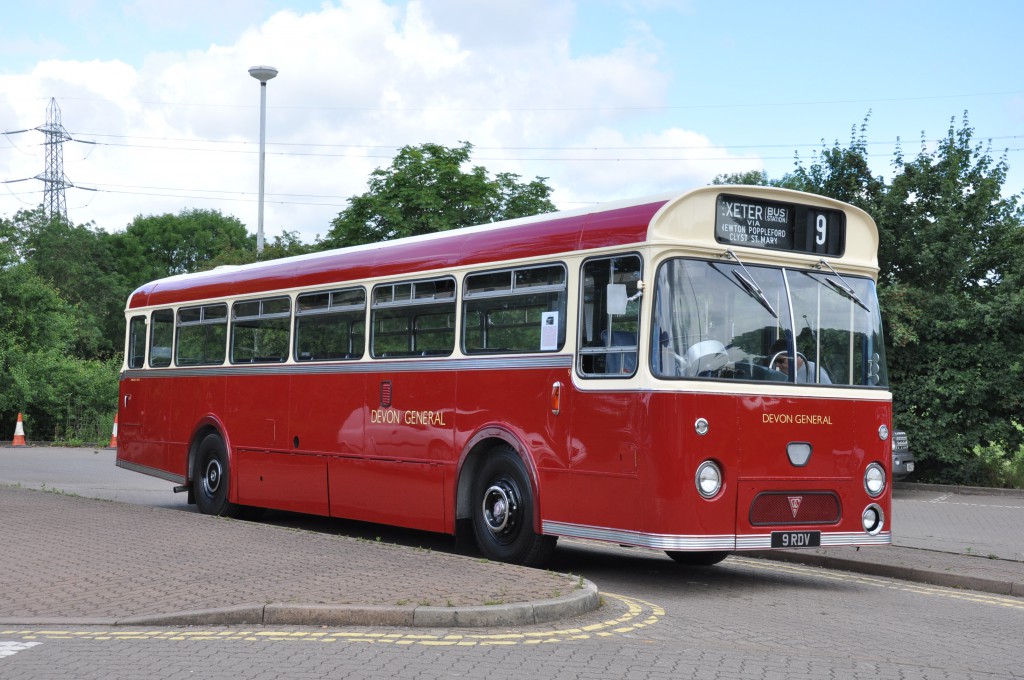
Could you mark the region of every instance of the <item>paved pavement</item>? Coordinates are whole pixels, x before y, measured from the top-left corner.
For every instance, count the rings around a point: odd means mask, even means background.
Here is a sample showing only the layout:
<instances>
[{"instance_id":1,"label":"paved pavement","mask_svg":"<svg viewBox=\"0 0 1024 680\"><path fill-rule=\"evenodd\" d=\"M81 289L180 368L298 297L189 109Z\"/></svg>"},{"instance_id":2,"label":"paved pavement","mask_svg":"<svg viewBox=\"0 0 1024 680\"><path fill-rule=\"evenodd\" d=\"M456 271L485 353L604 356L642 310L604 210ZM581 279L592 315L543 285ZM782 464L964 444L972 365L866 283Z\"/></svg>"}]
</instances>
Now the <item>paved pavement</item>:
<instances>
[{"instance_id":1,"label":"paved pavement","mask_svg":"<svg viewBox=\"0 0 1024 680\"><path fill-rule=\"evenodd\" d=\"M440 627L516 626L557 620L595 609L599 601L596 587L582 578L462 556L353 538L9 486L0 486L0 623L7 625L252 625L383 625Z\"/></svg>"},{"instance_id":2,"label":"paved pavement","mask_svg":"<svg viewBox=\"0 0 1024 680\"><path fill-rule=\"evenodd\" d=\"M0 484L0 625L385 625L439 627L516 626L563 619L597 608L598 588L580 577L496 563L477 558L264 524L225 519ZM910 529L903 545L898 533L893 546L756 553L764 557L927 583L1024 597L1024 503L1021 495L973 495L985 491L905 484L896 490L897 506L905 515L895 519ZM966 510L984 507L983 514Z\"/></svg>"}]
</instances>

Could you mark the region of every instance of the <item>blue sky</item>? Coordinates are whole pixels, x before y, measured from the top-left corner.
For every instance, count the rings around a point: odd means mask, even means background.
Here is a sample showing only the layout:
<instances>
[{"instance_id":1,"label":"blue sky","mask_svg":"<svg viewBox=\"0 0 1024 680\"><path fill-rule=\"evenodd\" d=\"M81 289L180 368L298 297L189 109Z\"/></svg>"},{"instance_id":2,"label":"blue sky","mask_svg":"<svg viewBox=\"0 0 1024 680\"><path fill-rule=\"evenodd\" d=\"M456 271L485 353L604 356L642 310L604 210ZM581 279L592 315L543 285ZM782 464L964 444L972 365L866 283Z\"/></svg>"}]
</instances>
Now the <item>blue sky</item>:
<instances>
[{"instance_id":1,"label":"blue sky","mask_svg":"<svg viewBox=\"0 0 1024 680\"><path fill-rule=\"evenodd\" d=\"M990 140L995 158L1006 150L1011 170L1005 192L1024 192L1024 49L1017 34L1024 23L1024 4L981 0L973 3L864 0L860 3L633 0L499 0L197 1L41 0L7 6L0 30L0 131L41 126L51 96L61 108L63 125L77 141L63 144L69 218L111 230L123 229L135 215L160 214L194 207L222 210L256 229L259 85L245 73L254 63L276 65L281 74L268 85L266 232L297 231L307 240L324 233L348 197L365 191L366 177L405 144L473 142L474 162L491 170L547 177L560 208L706 184L718 173L763 168L776 177L792 169L795 153L808 160L824 141L845 143L870 113L867 132L873 172L887 175L896 139L911 157L968 116L978 141ZM41 202L44 156L41 132L0 136L0 217Z\"/></svg>"}]
</instances>

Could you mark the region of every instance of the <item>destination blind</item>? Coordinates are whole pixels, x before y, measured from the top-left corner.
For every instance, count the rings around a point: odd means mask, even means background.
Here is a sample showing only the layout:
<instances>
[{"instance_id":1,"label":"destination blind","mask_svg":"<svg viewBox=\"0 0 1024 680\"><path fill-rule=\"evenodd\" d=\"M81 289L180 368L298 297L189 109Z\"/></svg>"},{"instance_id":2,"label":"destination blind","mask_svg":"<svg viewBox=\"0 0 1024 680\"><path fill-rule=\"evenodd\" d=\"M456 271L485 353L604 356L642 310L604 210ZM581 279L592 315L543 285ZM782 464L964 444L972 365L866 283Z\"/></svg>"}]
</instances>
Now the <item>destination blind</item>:
<instances>
[{"instance_id":1,"label":"destination blind","mask_svg":"<svg viewBox=\"0 0 1024 680\"><path fill-rule=\"evenodd\" d=\"M820 255L841 256L845 250L845 214L839 210L720 194L716 203L715 234L717 242L732 245L811 253Z\"/></svg>"}]
</instances>

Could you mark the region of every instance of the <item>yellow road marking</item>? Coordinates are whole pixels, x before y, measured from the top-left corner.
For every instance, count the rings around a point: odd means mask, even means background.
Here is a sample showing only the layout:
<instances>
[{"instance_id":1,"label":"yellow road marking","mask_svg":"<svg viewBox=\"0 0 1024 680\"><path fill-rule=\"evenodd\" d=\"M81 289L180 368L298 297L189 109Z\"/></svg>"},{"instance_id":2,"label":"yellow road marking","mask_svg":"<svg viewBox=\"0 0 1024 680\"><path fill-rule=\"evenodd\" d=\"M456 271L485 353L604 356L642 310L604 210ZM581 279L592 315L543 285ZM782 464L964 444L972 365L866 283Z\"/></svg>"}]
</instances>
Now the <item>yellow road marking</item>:
<instances>
[{"instance_id":1,"label":"yellow road marking","mask_svg":"<svg viewBox=\"0 0 1024 680\"><path fill-rule=\"evenodd\" d=\"M18 629L0 630L0 635L25 639L79 639L99 641L116 640L194 641L224 640L282 642L341 642L448 647L530 645L547 644L586 640L594 636L607 637L631 632L654 625L664 614L664 609L657 605L630 597L602 592L602 597L614 600L625 606L626 612L621 616L583 627L515 633L452 633L440 635L417 633L363 632L342 630L332 631L282 631L278 630L256 631L251 630L233 631L203 630L198 631L107 629L93 631L71 630L30 630Z\"/></svg>"},{"instance_id":2,"label":"yellow road marking","mask_svg":"<svg viewBox=\"0 0 1024 680\"><path fill-rule=\"evenodd\" d=\"M486 633L451 633L439 635L392 632L363 632L343 630L291 631L269 630L150 630L124 629L73 630L47 629L38 630L16 629L0 630L0 636L13 637L31 641L74 639L98 641L198 641L221 640L258 642L298 642L391 644L404 646L415 645L441 647L536 645L572 642L597 638L607 638L639 631L656 624L665 616L665 610L658 605L631 597L603 592L602 597L614 600L626 608L624 615L585 626L541 631ZM788 574L841 582L852 582L862 585L929 596L948 598L977 604L1024 610L1024 598L1002 596L856 574L831 572L815 567L732 556L727 564L778 574Z\"/></svg>"},{"instance_id":3,"label":"yellow road marking","mask_svg":"<svg viewBox=\"0 0 1024 680\"><path fill-rule=\"evenodd\" d=\"M873 587L948 598L982 604L1024 610L1024 599L1018 597L997 595L974 591L964 591L942 586L924 584L846 572L840 573L825 571L818 567L812 567L790 563L769 561L732 556L729 563L775 573L787 573L842 582L852 582Z\"/></svg>"}]
</instances>

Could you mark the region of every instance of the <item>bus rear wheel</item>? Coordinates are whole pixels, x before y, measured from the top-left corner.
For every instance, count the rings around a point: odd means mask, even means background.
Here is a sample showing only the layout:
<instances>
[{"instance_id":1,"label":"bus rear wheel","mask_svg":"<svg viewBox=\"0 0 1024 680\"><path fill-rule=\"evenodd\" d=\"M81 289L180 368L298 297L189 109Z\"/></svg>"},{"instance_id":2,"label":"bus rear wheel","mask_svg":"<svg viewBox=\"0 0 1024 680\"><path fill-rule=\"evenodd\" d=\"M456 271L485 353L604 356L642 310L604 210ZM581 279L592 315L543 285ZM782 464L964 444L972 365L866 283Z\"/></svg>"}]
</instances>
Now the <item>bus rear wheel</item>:
<instances>
[{"instance_id":1,"label":"bus rear wheel","mask_svg":"<svg viewBox=\"0 0 1024 680\"><path fill-rule=\"evenodd\" d=\"M712 566L719 563L725 559L730 553L729 551L699 551L695 552L687 551L666 551L666 554L675 561L680 564L688 566Z\"/></svg>"},{"instance_id":2,"label":"bus rear wheel","mask_svg":"<svg viewBox=\"0 0 1024 680\"><path fill-rule=\"evenodd\" d=\"M227 452L222 438L217 433L210 433L202 439L197 449L195 473L192 481L194 495L197 507L202 514L230 517L236 517L239 513L242 507L228 501L228 493L230 474Z\"/></svg>"},{"instance_id":3,"label":"bus rear wheel","mask_svg":"<svg viewBox=\"0 0 1024 680\"><path fill-rule=\"evenodd\" d=\"M549 559L556 543L556 537L539 535L534 530L534 500L533 493L523 462L510 446L503 445L489 451L481 465L475 480L472 494L473 512L473 529L478 546L485 556L492 560L539 567Z\"/></svg>"}]
</instances>

